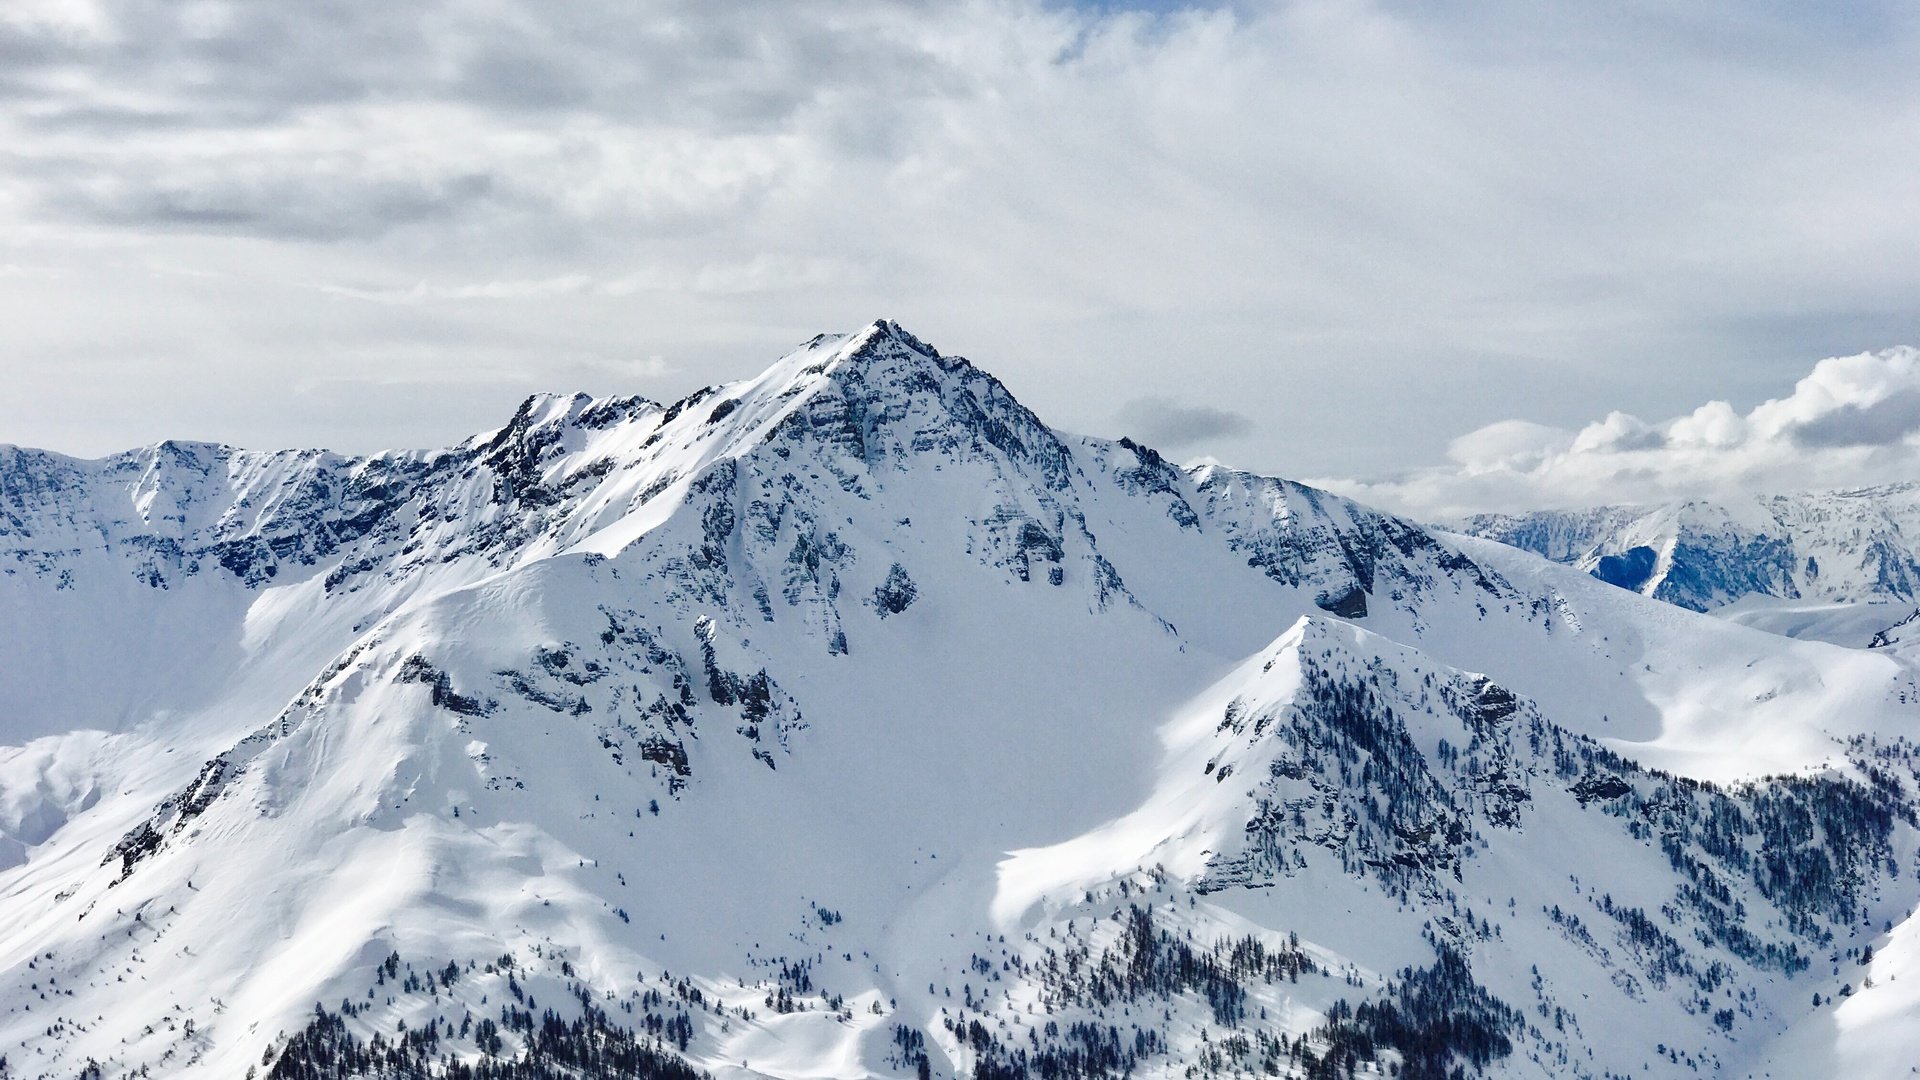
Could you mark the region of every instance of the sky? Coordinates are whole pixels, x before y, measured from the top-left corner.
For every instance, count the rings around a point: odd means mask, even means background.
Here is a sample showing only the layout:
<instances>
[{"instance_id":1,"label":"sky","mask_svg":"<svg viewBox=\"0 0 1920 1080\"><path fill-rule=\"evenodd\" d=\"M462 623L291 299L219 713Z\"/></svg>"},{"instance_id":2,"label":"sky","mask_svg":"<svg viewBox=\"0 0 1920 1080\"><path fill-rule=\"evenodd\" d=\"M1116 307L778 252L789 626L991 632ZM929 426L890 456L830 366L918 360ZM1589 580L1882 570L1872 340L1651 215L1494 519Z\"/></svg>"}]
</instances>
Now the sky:
<instances>
[{"instance_id":1,"label":"sky","mask_svg":"<svg viewBox=\"0 0 1920 1080\"><path fill-rule=\"evenodd\" d=\"M1906 346L1920 341L1920 9L1910 4L1428 2L1156 3L494 0L376 4L331 0L11 0L0 8L0 441L92 456L169 437L353 451L445 444L499 424L529 392L639 393L665 400L756 371L812 335L891 317L944 351L972 357L1053 425L1321 483L1419 516L1920 479L1920 375Z\"/></svg>"}]
</instances>

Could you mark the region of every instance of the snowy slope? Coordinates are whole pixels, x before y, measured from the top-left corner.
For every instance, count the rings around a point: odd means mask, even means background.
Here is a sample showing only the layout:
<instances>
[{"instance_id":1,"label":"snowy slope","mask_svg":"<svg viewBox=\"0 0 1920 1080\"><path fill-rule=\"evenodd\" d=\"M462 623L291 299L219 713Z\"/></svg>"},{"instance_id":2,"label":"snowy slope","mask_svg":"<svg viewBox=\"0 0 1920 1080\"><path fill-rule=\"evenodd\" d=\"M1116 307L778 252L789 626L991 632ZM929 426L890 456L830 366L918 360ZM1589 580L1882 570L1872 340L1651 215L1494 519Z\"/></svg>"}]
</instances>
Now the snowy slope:
<instances>
[{"instance_id":1,"label":"snowy slope","mask_svg":"<svg viewBox=\"0 0 1920 1080\"><path fill-rule=\"evenodd\" d=\"M351 458L170 444L94 463L8 450L0 480L8 668L1 677L0 864L0 1049L16 1075L370 1075L519 1058L554 1075L674 1075L678 1060L721 1076L1188 1074L1397 1066L1414 1077L1453 1065L1501 1076L1740 1074L1769 1052L1824 1062L1820 1026L1841 1015L1890 1056L1912 1049L1901 1003L1868 990L1815 1009L1855 976L1847 954L1872 941L1894 963L1916 900L1911 724L1920 689L1907 653L1795 641L1653 602L1499 544L1436 533L1296 484L1213 467L1183 472L1144 447L1056 433L980 370L882 322L851 336L822 336L755 377L676 402L534 398L501 429L444 451Z\"/></svg>"},{"instance_id":2,"label":"snowy slope","mask_svg":"<svg viewBox=\"0 0 1920 1080\"><path fill-rule=\"evenodd\" d=\"M1753 594L1709 612L1714 616L1756 629L1801 639L1823 641L1855 648L1882 647L1890 642L1896 627L1904 626L1920 609L1914 603L1897 601L1808 601Z\"/></svg>"}]
</instances>

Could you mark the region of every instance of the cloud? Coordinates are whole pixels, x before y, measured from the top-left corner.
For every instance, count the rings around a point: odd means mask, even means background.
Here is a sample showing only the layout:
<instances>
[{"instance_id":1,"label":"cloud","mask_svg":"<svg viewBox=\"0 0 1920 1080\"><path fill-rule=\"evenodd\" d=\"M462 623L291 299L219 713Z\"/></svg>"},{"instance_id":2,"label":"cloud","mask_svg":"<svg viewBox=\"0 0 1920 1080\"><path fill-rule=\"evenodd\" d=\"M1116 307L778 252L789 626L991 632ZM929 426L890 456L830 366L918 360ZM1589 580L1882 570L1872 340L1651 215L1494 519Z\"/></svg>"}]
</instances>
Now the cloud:
<instances>
[{"instance_id":1,"label":"cloud","mask_svg":"<svg viewBox=\"0 0 1920 1080\"><path fill-rule=\"evenodd\" d=\"M475 363L471 355L451 355L435 348L391 351L362 351L344 354L339 363L326 370L305 374L291 386L294 394L317 395L338 392L344 388L442 388L450 386L504 386L540 389L523 367L508 360ZM575 386L615 379L657 378L675 371L674 367L659 355L614 357L580 354L550 358L576 378Z\"/></svg>"},{"instance_id":2,"label":"cloud","mask_svg":"<svg viewBox=\"0 0 1920 1080\"><path fill-rule=\"evenodd\" d=\"M176 177L164 184L109 175L91 177L48 196L48 205L104 224L237 235L267 239L333 242L377 238L395 229L455 218L469 212L473 204L501 198L493 177L482 173L435 177L377 177L359 172L309 167L309 173L299 177L277 172L255 177L214 176Z\"/></svg>"},{"instance_id":3,"label":"cloud","mask_svg":"<svg viewBox=\"0 0 1920 1080\"><path fill-rule=\"evenodd\" d=\"M1243 435L1255 429L1250 419L1238 413L1206 405L1189 404L1163 397L1143 397L1128 401L1119 411L1119 418L1126 432L1145 444L1159 448L1175 450Z\"/></svg>"},{"instance_id":4,"label":"cloud","mask_svg":"<svg viewBox=\"0 0 1920 1080\"><path fill-rule=\"evenodd\" d=\"M1449 465L1418 470L1388 481L1324 480L1323 485L1422 517L1440 519L1475 512L1676 500L1738 493L1853 487L1920 479L1920 348L1901 347L1820 361L1785 397L1769 400L1742 414L1725 401L1712 401L1687 414L1652 424L1618 411L1575 431L1516 419L1490 424L1453 441Z\"/></svg>"},{"instance_id":5,"label":"cloud","mask_svg":"<svg viewBox=\"0 0 1920 1080\"><path fill-rule=\"evenodd\" d=\"M1564 452L1573 441L1569 434L1551 426L1523 420L1505 420L1488 425L1453 440L1449 443L1447 456L1465 471L1475 473L1499 470L1532 468L1552 454Z\"/></svg>"},{"instance_id":6,"label":"cloud","mask_svg":"<svg viewBox=\"0 0 1920 1080\"><path fill-rule=\"evenodd\" d=\"M605 279L577 273L537 279L510 279L460 283L419 282L404 288L361 287L323 283L314 287L328 294L379 303L414 304L433 302L483 302L536 299L569 295L619 297L662 292L726 296L768 293L810 287L838 279L855 279L863 272L857 265L835 258L798 256L766 252L744 261L712 263L688 267L651 267Z\"/></svg>"},{"instance_id":7,"label":"cloud","mask_svg":"<svg viewBox=\"0 0 1920 1080\"><path fill-rule=\"evenodd\" d=\"M1845 404L1796 426L1792 430L1793 437L1800 445L1816 449L1898 445L1903 443L1920 429L1920 389L1899 391L1870 404Z\"/></svg>"},{"instance_id":8,"label":"cloud","mask_svg":"<svg viewBox=\"0 0 1920 1080\"><path fill-rule=\"evenodd\" d=\"M229 0L22 0L0 6L0 263L49 270L0 278L0 321L9 328L0 438L92 451L180 432L373 448L497 424L498 399L478 391L407 408L282 403L290 384L358 349L425 366L424 351L523 365L527 380L570 391L565 355L670 355L686 386L633 377L632 391L667 395L749 373L793 343L886 314L990 367L1053 424L1102 432L1137 399L1210 404L1260 421L1233 434L1238 465L1293 475L1380 475L1438 459L1452 436L1508 416L1578 432L1568 400L1606 401L1635 416L1676 416L1713 397L1755 399L1815 357L1920 339L1920 145L1911 136L1920 104L1920 8L1887 1L1827 10L1711 3L1609 16L1572 2L1410 5L1383 0L1253 0L1228 4L1031 0L636 0L251 3ZM1898 404L1843 409L1800 433L1809 450L1902 427ZM1511 429L1455 448L1496 475L1502 455L1565 453ZM1590 432L1622 455L1634 441L1696 437L1659 424ZM76 386L67 373L80 364L130 364L127 379ZM257 399L210 402L209 372ZM1727 416L1707 415L1698 438L1730 438Z\"/></svg>"}]
</instances>

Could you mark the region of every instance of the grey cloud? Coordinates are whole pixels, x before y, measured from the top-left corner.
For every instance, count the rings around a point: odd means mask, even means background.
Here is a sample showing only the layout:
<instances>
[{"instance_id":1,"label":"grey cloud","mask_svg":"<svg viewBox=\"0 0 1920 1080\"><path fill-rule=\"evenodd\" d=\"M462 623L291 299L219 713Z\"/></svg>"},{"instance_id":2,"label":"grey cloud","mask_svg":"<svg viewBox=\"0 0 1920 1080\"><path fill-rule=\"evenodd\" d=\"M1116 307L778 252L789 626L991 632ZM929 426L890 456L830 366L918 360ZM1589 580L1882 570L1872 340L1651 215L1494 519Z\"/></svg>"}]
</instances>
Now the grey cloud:
<instances>
[{"instance_id":1,"label":"grey cloud","mask_svg":"<svg viewBox=\"0 0 1920 1080\"><path fill-rule=\"evenodd\" d=\"M1661 429L1623 416L1622 421L1590 429L1588 449L1619 453L1662 450L1668 446L1668 437Z\"/></svg>"},{"instance_id":2,"label":"grey cloud","mask_svg":"<svg viewBox=\"0 0 1920 1080\"><path fill-rule=\"evenodd\" d=\"M551 110L578 106L590 100L594 88L577 64L570 65L560 56L534 48L523 40L484 44L466 63L460 75L459 89L476 102L517 109Z\"/></svg>"},{"instance_id":3,"label":"grey cloud","mask_svg":"<svg viewBox=\"0 0 1920 1080\"><path fill-rule=\"evenodd\" d=\"M43 29L0 23L0 63L16 79L36 73L40 69L75 59L78 53L71 40Z\"/></svg>"},{"instance_id":4,"label":"grey cloud","mask_svg":"<svg viewBox=\"0 0 1920 1080\"><path fill-rule=\"evenodd\" d=\"M1119 411L1119 418L1128 433L1147 445L1174 450L1246 434L1255 429L1252 421L1244 415L1212 406L1186 403L1163 397L1142 397L1126 402Z\"/></svg>"},{"instance_id":5,"label":"grey cloud","mask_svg":"<svg viewBox=\"0 0 1920 1080\"><path fill-rule=\"evenodd\" d=\"M33 99L13 114L20 167L10 178L32 206L94 223L310 241L377 240L402 224L463 221L480 211L517 212L526 226L518 240L563 247L573 237L636 228L660 235L737 216L786 163L772 157L896 159L906 153L910 102L964 98L975 78L934 51L920 15L850 2L721 5L661 0L631 8L590 3L551 5L514 0L484 13L456 1L398 6L343 3L181 5L162 0L111 0L101 5L108 29L92 32L0 21L0 56L18 60L0 74L0 93ZM34 153L39 134L57 141L57 153ZM499 174L512 174L517 198L504 198ZM466 134L498 143L493 153L460 138ZM317 155L299 149L302 138L331 147Z\"/></svg>"},{"instance_id":6,"label":"grey cloud","mask_svg":"<svg viewBox=\"0 0 1920 1080\"><path fill-rule=\"evenodd\" d=\"M36 113L25 119L25 125L36 130L51 133L88 133L108 135L147 134L165 130L185 131L206 125L209 119L206 115L177 110L149 109L107 105L82 104L59 106ZM249 112L234 110L221 118L227 124L241 124L266 119Z\"/></svg>"},{"instance_id":7,"label":"grey cloud","mask_svg":"<svg viewBox=\"0 0 1920 1080\"><path fill-rule=\"evenodd\" d=\"M239 102L263 115L282 115L304 106L362 100L403 89L433 56L428 34L435 22L409 7L326 2L287 5L242 3L185 5L156 0L100 4L108 26L101 34L79 34L47 27L40 34L66 42L66 48L42 63L43 74L59 74L78 94L136 95L222 115Z\"/></svg>"},{"instance_id":8,"label":"grey cloud","mask_svg":"<svg viewBox=\"0 0 1920 1080\"><path fill-rule=\"evenodd\" d=\"M46 92L73 98L68 105L104 108L131 94L202 116L213 127L250 114L259 123L316 108L385 102L425 102L537 111L582 110L605 117L654 124L693 124L715 131L765 131L789 121L797 110L828 95L885 88L885 97L921 97L955 88L952 67L928 46L898 9L847 2L707 4L688 0L661 0L629 6L588 3L554 5L518 0L483 9L453 0L405 5L372 5L325 0L299 4L240 3L184 5L165 0L121 0L100 5L109 29L85 36L57 27L0 23L0 54L15 81L36 79Z\"/></svg>"},{"instance_id":9,"label":"grey cloud","mask_svg":"<svg viewBox=\"0 0 1920 1080\"><path fill-rule=\"evenodd\" d=\"M195 184L146 184L127 176L71 187L54 198L54 204L69 213L101 223L206 232L241 234L275 239L332 242L376 238L403 226L455 218L478 204L499 200L503 194L490 175L472 174L433 180L377 179L273 174L251 182L234 179L207 179Z\"/></svg>"},{"instance_id":10,"label":"grey cloud","mask_svg":"<svg viewBox=\"0 0 1920 1080\"><path fill-rule=\"evenodd\" d=\"M1817 448L1888 446L1898 444L1920 430L1920 390L1901 390L1871 404L1865 405L1850 403L1817 416L1790 429L1793 440L1803 446Z\"/></svg>"}]
</instances>

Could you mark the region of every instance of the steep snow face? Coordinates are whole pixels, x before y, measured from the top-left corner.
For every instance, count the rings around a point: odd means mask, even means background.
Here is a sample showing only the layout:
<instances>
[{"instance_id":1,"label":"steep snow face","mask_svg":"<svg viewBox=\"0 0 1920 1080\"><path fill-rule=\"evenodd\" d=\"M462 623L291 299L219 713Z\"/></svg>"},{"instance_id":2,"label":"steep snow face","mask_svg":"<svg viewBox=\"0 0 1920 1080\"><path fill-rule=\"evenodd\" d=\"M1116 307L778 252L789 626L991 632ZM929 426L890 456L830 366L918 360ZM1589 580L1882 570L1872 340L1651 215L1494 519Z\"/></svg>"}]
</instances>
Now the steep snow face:
<instances>
[{"instance_id":1,"label":"steep snow face","mask_svg":"<svg viewBox=\"0 0 1920 1080\"><path fill-rule=\"evenodd\" d=\"M662 406L636 399L532 398L505 427L448 450L361 458L164 447L91 463L11 451L0 545L8 625L50 628L9 648L35 661L1 673L0 841L0 1051L18 1073L345 1075L516 1058L556 1076L610 1069L669 1076L680 1058L718 1074L779 1076L1283 1073L1370 1062L1422 1076L1457 1065L1520 1077L1731 1068L1840 990L1839 958L1913 907L1911 750L1900 737L1920 696L1906 651L1799 643L1652 602L1499 544L1441 535L1303 486L1214 467L1182 472L1149 448L1054 432L983 371L879 322L809 343L756 377Z\"/></svg>"},{"instance_id":2,"label":"steep snow face","mask_svg":"<svg viewBox=\"0 0 1920 1080\"><path fill-rule=\"evenodd\" d=\"M1613 584L1702 612L1750 595L1829 602L1915 602L1920 591L1920 485L1899 485L1851 491L1755 496L1747 500L1479 516L1460 524L1463 532L1504 542L1579 568Z\"/></svg>"}]
</instances>

